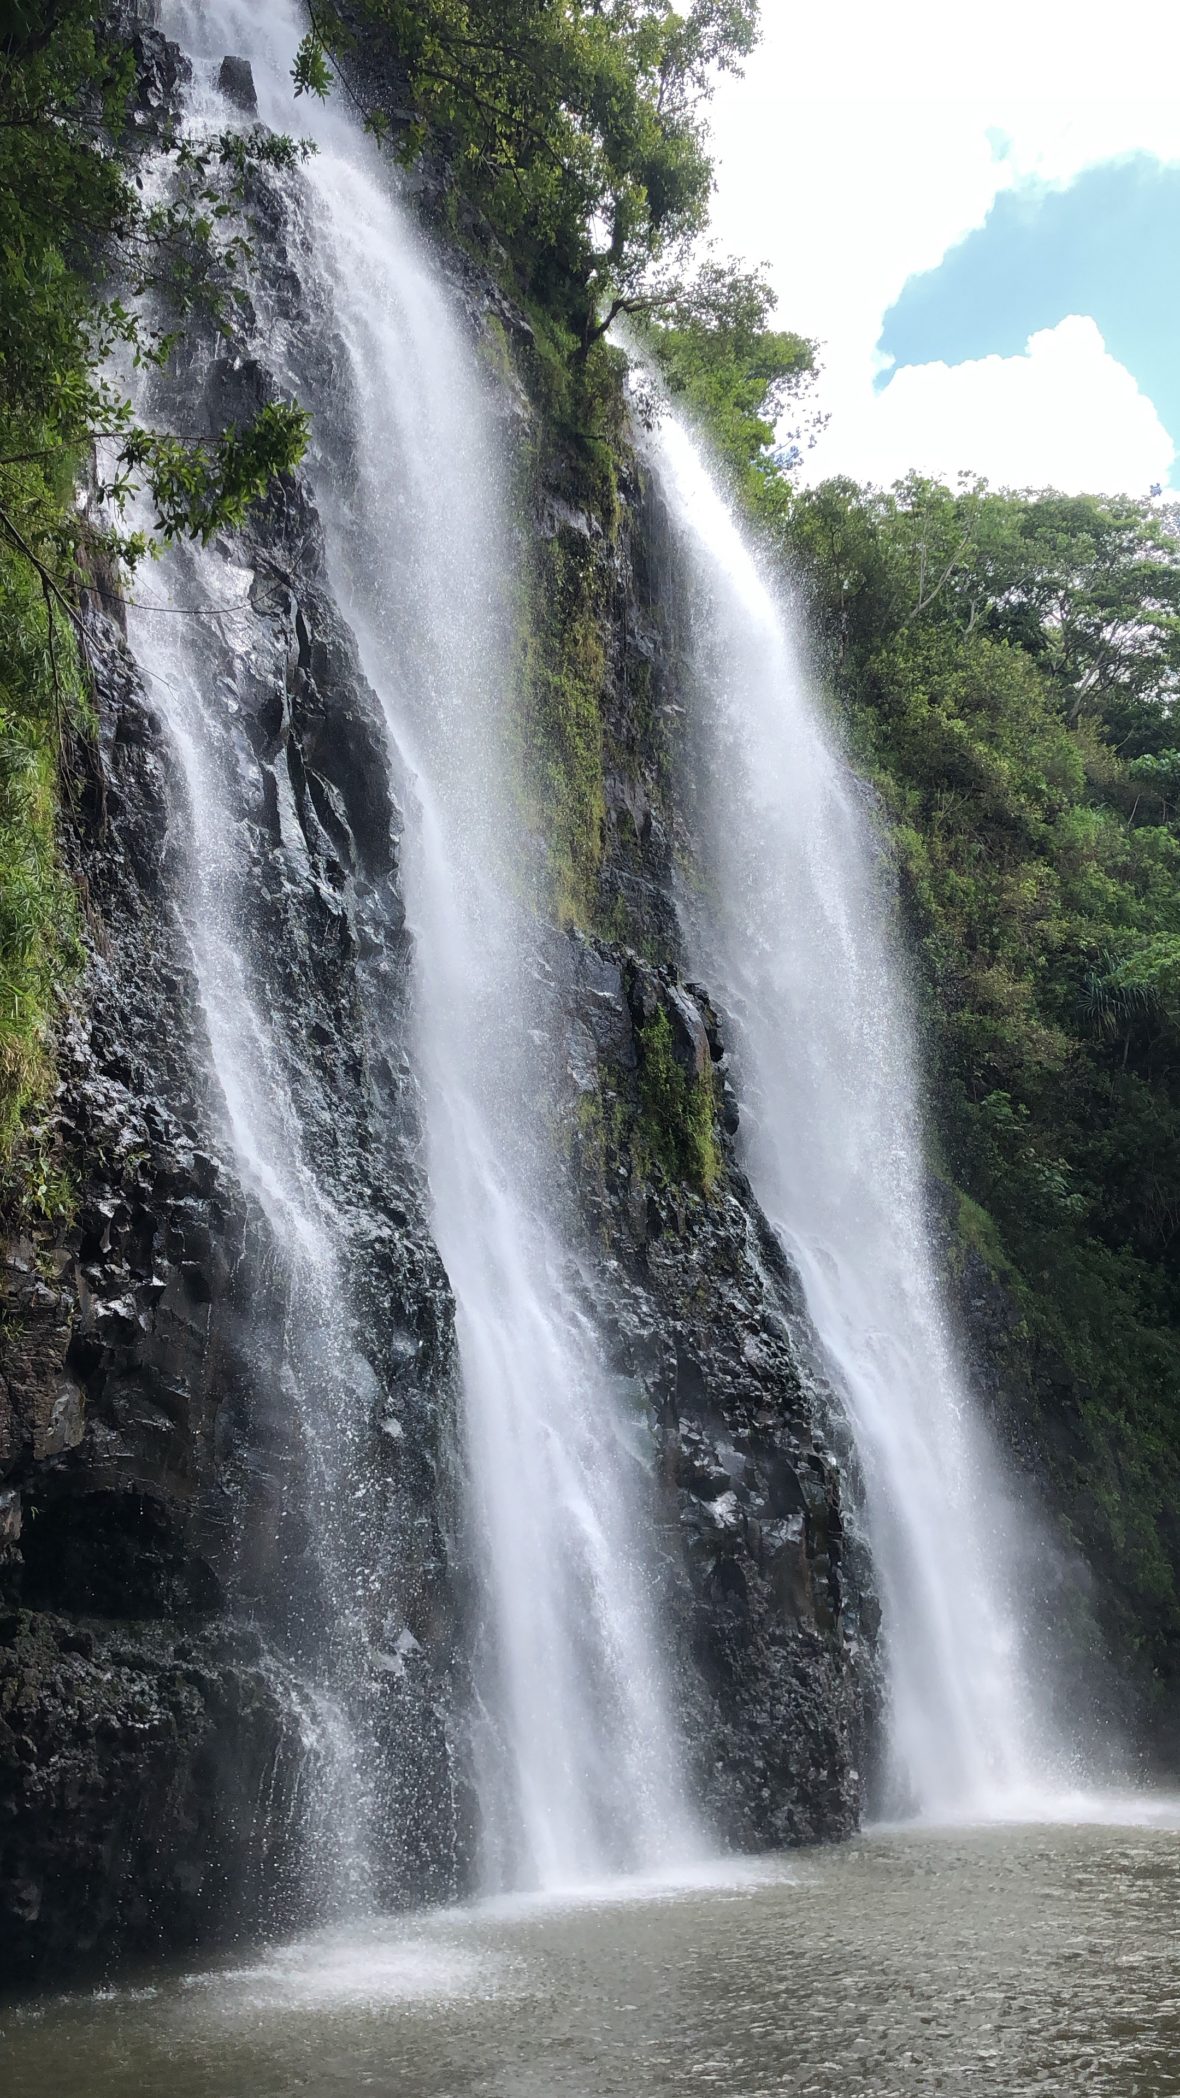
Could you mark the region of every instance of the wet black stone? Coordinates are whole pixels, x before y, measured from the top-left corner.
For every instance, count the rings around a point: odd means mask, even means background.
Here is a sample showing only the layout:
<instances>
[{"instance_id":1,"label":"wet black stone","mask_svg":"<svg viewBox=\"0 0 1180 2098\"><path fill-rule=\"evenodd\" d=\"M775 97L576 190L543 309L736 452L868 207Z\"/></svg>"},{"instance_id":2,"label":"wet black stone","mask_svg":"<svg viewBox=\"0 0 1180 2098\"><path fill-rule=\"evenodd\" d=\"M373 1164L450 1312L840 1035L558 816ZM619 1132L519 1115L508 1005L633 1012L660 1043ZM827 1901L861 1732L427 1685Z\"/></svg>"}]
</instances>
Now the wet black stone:
<instances>
[{"instance_id":1,"label":"wet black stone","mask_svg":"<svg viewBox=\"0 0 1180 2098\"><path fill-rule=\"evenodd\" d=\"M242 57L227 55L221 62L218 75L218 85L222 93L237 107L250 114L257 113L257 96L250 62Z\"/></svg>"}]
</instances>

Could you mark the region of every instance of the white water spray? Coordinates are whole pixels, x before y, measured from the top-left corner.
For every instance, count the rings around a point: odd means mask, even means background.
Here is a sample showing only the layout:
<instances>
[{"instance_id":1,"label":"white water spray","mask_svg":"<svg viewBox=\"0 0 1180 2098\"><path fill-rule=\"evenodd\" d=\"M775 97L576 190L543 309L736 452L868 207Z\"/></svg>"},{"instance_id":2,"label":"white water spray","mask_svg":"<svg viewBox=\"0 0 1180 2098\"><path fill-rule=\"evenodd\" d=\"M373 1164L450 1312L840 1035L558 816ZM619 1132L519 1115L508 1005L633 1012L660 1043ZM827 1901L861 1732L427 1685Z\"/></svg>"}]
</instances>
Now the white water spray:
<instances>
[{"instance_id":1,"label":"white water spray","mask_svg":"<svg viewBox=\"0 0 1180 2098\"><path fill-rule=\"evenodd\" d=\"M657 471L686 564L700 887L684 906L694 967L728 1009L742 1101L742 1147L757 1195L800 1275L825 1370L847 1410L864 1474L868 1531L882 1594L890 1696L890 1757L882 1808L961 1818L1011 1813L1043 1777L1038 1718L1012 1578L1019 1555L1013 1519L948 1326L927 1210L913 1035L888 931L888 876L875 849L867 798L834 750L800 661L789 611L772 589L687 433L670 417L654 439Z\"/></svg>"},{"instance_id":2,"label":"white water spray","mask_svg":"<svg viewBox=\"0 0 1180 2098\"><path fill-rule=\"evenodd\" d=\"M476 1754L487 1887L561 1887L616 1871L660 1868L692 1847L657 1656L643 1537L649 1478L597 1344L591 1313L552 1209L555 1160L547 1153L537 1101L544 1081L536 1045L560 1024L526 876L532 849L518 818L510 764L515 741L507 702L511 596L498 434L473 341L407 223L388 171L339 101L310 114L318 152L285 186L313 348L263 310L261 352L314 410L318 436L311 472L328 535L330 573L387 720L390 770L403 806L402 877L414 948L416 1039L435 1235L455 1293L464 1394L465 1457L486 1600L478 1675L483 1714ZM178 34L194 58L197 120L233 120L213 87L219 58L230 51L252 61L262 119L277 129L295 128L289 71L302 26L294 4L259 9L225 1L183 11Z\"/></svg>"},{"instance_id":3,"label":"white water spray","mask_svg":"<svg viewBox=\"0 0 1180 2098\"><path fill-rule=\"evenodd\" d=\"M233 779L235 761L225 665L249 660L255 639L253 613L242 605L248 577L208 554L176 555L153 580L149 609L128 606L128 636L149 690L165 719L176 763L171 792L185 878L175 900L190 952L214 1086L222 1104L224 1129L242 1184L262 1210L282 1275L277 1287L286 1299L279 1384L290 1404L298 1473L252 1518L278 1533L270 1539L269 1595L250 1595L258 1577L239 1572L239 1584L270 1626L281 1624L288 1661L286 1684L277 1685L302 1738L303 1873L308 1901L327 1912L369 1906L370 1879L366 1822L374 1807L374 1754L358 1699L370 1645L366 1589L356 1572L371 1540L374 1492L361 1471L374 1378L352 1332L343 1294L343 1235L330 1201L326 1200L300 1125L290 1043L266 1015L265 993L253 967L265 932L250 885ZM184 615L194 598L207 610L224 605L214 624ZM299 835L293 806L286 814L285 835Z\"/></svg>"}]
</instances>

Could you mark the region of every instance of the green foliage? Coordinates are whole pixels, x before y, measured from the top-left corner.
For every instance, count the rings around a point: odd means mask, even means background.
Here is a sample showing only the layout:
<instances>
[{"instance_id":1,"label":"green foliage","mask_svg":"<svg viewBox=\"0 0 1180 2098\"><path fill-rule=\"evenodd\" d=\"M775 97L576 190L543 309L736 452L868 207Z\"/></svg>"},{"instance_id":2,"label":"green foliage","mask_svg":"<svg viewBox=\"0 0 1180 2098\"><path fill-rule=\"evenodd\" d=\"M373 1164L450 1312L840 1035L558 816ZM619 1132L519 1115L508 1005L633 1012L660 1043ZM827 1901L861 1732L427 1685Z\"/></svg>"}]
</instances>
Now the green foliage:
<instances>
[{"instance_id":1,"label":"green foliage","mask_svg":"<svg viewBox=\"0 0 1180 2098\"><path fill-rule=\"evenodd\" d=\"M520 365L534 405L539 427L565 454L561 464L562 481L569 498L598 516L607 532L615 527L618 461L629 445L624 384L626 361L621 351L601 337L583 354L569 325L532 301L526 305L532 326L532 342Z\"/></svg>"},{"instance_id":2,"label":"green foliage","mask_svg":"<svg viewBox=\"0 0 1180 2098\"><path fill-rule=\"evenodd\" d=\"M350 0L347 6L314 0L310 33L295 62L296 91L324 94L331 84L330 56L349 83L367 77L353 62L373 46L395 55L403 77L396 150L407 163L430 151L445 160L457 192L480 211L512 256L519 289L566 322L584 352L617 312L644 295L652 267L682 248L704 224L712 176L703 136L703 104L715 73L738 66L755 41L757 0L692 0L682 13L663 0ZM366 121L380 136L392 132L387 112L366 98Z\"/></svg>"},{"instance_id":3,"label":"green foliage","mask_svg":"<svg viewBox=\"0 0 1180 2098\"><path fill-rule=\"evenodd\" d=\"M1014 1278L1014 1272L1007 1260L996 1222L983 1207L959 1189L956 1233L959 1247L976 1252L991 1272L1006 1278Z\"/></svg>"},{"instance_id":4,"label":"green foliage","mask_svg":"<svg viewBox=\"0 0 1180 2098\"><path fill-rule=\"evenodd\" d=\"M49 1043L58 989L77 955L75 894L59 865L56 834L58 752L65 717L78 700L78 673L71 632L32 566L13 548L0 545L0 1168L6 1160L26 1115L38 1109L47 1096L53 1075ZM38 507L55 515L55 501L38 467L21 469L24 513L35 517Z\"/></svg>"},{"instance_id":5,"label":"green foliage","mask_svg":"<svg viewBox=\"0 0 1180 2098\"><path fill-rule=\"evenodd\" d=\"M802 414L803 395L815 375L815 346L799 336L770 328L776 298L759 272L709 258L686 289L658 306L643 327L642 342L654 361L672 399L683 406L692 421L707 431L713 452L751 508L764 517L774 511L786 493L782 470L797 457L797 439L811 435L819 418ZM789 438L778 431L788 406L799 409L802 419Z\"/></svg>"},{"instance_id":6,"label":"green foliage","mask_svg":"<svg viewBox=\"0 0 1180 2098\"><path fill-rule=\"evenodd\" d=\"M1155 1643L1180 1633L1180 1541L1171 1511L1180 1493L1180 839L1175 713L1180 662L1180 544L1150 507L1121 499L995 494L978 485L951 491L914 478L887 494L835 482L794 498L780 520L781 543L805 577L832 676L895 837L904 903L919 957L935 1103L950 1171L967 1194L965 1235L1015 1289L1040 1402L1077 1411L1069 1436L1047 1425L1088 1538L1118 1562L1134 1619Z\"/></svg>"},{"instance_id":7,"label":"green foliage","mask_svg":"<svg viewBox=\"0 0 1180 2098\"><path fill-rule=\"evenodd\" d=\"M56 837L59 771L72 726L84 713L76 645L78 582L90 566L98 538L131 565L149 548L146 535L114 529L99 535L74 502L74 486L101 440L106 496L113 515L143 488L160 538L213 535L299 458L306 442L306 418L296 407L274 403L247 426L191 446L142 426L112 374L112 352L137 365L167 363L182 327L196 316L213 329L232 329L248 247L239 209L252 167L289 164L299 149L263 133L225 134L199 149L131 118L135 76L132 52L105 34L81 0L18 0L0 26L0 1170L43 1105L53 1082L51 1039L56 993L77 955L74 897L60 866ZM18 1176L35 1208L61 1207L36 1134L25 1133ZM137 180L136 161L145 144L171 160L165 199L149 203ZM148 303L169 316L162 328L144 318ZM10 1212L20 1189L8 1184L3 1199Z\"/></svg>"},{"instance_id":8,"label":"green foliage","mask_svg":"<svg viewBox=\"0 0 1180 2098\"><path fill-rule=\"evenodd\" d=\"M128 121L135 82L132 53L98 29L82 0L27 0L0 48L0 461L36 459L77 462L97 438L108 440L111 467L104 493L119 507L142 485L154 503L157 528L165 539L189 532L203 537L240 517L247 502L302 455L307 420L297 408L275 403L246 428L189 448L137 425L130 403L109 375L109 355L119 344L136 364L168 362L178 327L199 308L215 327L232 325L241 267L250 254L239 211L249 170L258 164L287 165L301 149L262 131L223 134L199 148L150 126L133 132ZM83 527L67 510L35 546L10 508L0 480L0 518L9 540L65 584ZM134 166L144 141L172 159L172 177L164 202L145 202ZM171 320L163 330L144 320L144 300L162 298ZM141 539L126 536L118 550L132 560L145 549ZM108 297L98 287L115 278L123 295Z\"/></svg>"},{"instance_id":9,"label":"green foliage","mask_svg":"<svg viewBox=\"0 0 1180 2098\"><path fill-rule=\"evenodd\" d=\"M593 542L571 528L539 544L522 640L521 699L522 770L536 827L548 848L552 905L561 924L593 924L603 848L605 802L602 695L607 669L603 638L606 610L602 602L602 579Z\"/></svg>"},{"instance_id":10,"label":"green foliage","mask_svg":"<svg viewBox=\"0 0 1180 2098\"><path fill-rule=\"evenodd\" d=\"M165 540L186 535L207 544L217 531L241 522L251 503L264 494L278 470L294 461L304 450L308 420L306 412L291 404L267 403L245 428L229 428L211 443L192 444L166 433L130 429L123 438L121 456L128 477L137 469L144 469L155 505L158 531Z\"/></svg>"},{"instance_id":11,"label":"green foliage","mask_svg":"<svg viewBox=\"0 0 1180 2098\"><path fill-rule=\"evenodd\" d=\"M24 0L0 40L0 534L68 612L78 558L97 535L70 500L69 482L101 439L106 479L99 491L116 513L143 487L152 501L156 529L165 540L185 533L203 537L239 519L250 500L302 456L307 419L297 407L273 403L248 426L190 446L137 424L130 401L110 374L115 350L137 365L167 363L183 323L199 309L212 326L228 329L242 293L237 277L250 251L239 217L248 172L259 164L288 165L300 149L261 131L222 134L199 149L151 125L130 126L135 74L132 52L98 28L81 0ZM166 200L146 203L135 165L145 143L172 160ZM144 535L110 531L107 547L132 565L148 548ZM23 470L33 464L46 470L32 507L25 506ZM144 319L149 298L171 316L163 329ZM56 507L40 500L50 483L59 491ZM119 281L123 295L107 296L101 286Z\"/></svg>"},{"instance_id":12,"label":"green foliage","mask_svg":"<svg viewBox=\"0 0 1180 2098\"><path fill-rule=\"evenodd\" d=\"M638 1029L639 1067L634 1085L615 1072L600 1071L597 1086L577 1097L568 1133L580 1187L597 1211L599 1224L609 1238L621 1181L627 1181L634 1192L664 1181L678 1192L710 1197L724 1165L716 1133L714 1088L711 1073L697 1077L677 1059L668 1012L658 1006Z\"/></svg>"},{"instance_id":13,"label":"green foliage","mask_svg":"<svg viewBox=\"0 0 1180 2098\"><path fill-rule=\"evenodd\" d=\"M662 1007L638 1031L640 1060L639 1085L641 1112L640 1132L646 1148L672 1181L682 1181L708 1195L715 1184L722 1165L715 1128L715 1102L711 1072L700 1077L682 1065L675 1055L671 1025Z\"/></svg>"}]
</instances>

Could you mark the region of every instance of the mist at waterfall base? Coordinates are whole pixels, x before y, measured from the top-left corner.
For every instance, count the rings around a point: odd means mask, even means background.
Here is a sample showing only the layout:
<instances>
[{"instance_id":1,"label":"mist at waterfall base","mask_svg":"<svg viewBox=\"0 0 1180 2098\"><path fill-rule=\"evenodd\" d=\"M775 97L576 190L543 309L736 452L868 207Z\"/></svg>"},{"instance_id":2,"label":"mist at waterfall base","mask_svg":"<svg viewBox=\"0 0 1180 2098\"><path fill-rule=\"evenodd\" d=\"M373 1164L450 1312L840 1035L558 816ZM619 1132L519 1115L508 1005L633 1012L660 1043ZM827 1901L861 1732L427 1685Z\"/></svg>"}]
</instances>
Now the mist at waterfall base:
<instances>
[{"instance_id":1,"label":"mist at waterfall base","mask_svg":"<svg viewBox=\"0 0 1180 2098\"><path fill-rule=\"evenodd\" d=\"M316 153L282 183L283 237L300 268L300 315L268 309L265 281L257 287L257 356L275 383L310 406L316 438L308 474L326 531L329 576L379 700L400 824L399 867L412 948L413 1036L433 1230L454 1294L461 1374L461 1460L480 1599L471 1760L478 1795L481 1887L562 1888L615 1873L665 1870L698 1850L660 1669L649 1564L646 1455L619 1406L557 1211L558 1166L543 1137L544 1060L535 1045L558 1026L512 779L506 614L514 596L501 503L509 431L498 429L471 333L413 234L377 150L338 101L310 115ZM366 1908L390 1794L374 1712L389 1668L390 1513L366 1465L379 1394L347 1288L349 1233L292 1070L298 1056L265 989L267 922L254 903L229 789L239 757L225 703L227 658L249 665L262 646L230 544L165 562L151 580L157 612L131 613L131 642L171 734L188 828L186 892L176 897L191 943L213 1078L239 1175L263 1212L293 1309L284 1337L308 1474L283 1519L306 1534L280 1639L308 1712L328 1715L330 1779L321 1759L309 1777L320 1834L304 1861L323 1914ZM296 7L224 3L173 9L166 25L193 59L190 125L241 122L213 84L227 50L250 59L264 123L292 127L291 64L303 27ZM231 606L215 624L159 617L162 590L175 603Z\"/></svg>"},{"instance_id":2,"label":"mist at waterfall base","mask_svg":"<svg viewBox=\"0 0 1180 2098\"><path fill-rule=\"evenodd\" d=\"M915 1031L890 929L893 877L874 835L871 799L842 758L809 681L791 608L770 582L689 432L667 413L651 438L652 461L677 554L690 720L690 817L697 857L680 899L691 964L725 1012L742 1110L740 1148L759 1201L801 1278L812 1331L811 1369L853 1437L866 1532L882 1601L886 1672L886 1745L872 1800L878 1814L966 1821L1046 1816L1077 1810L1093 1742L1075 1711L1073 1744L1060 1737L1051 1645L1035 1616L1044 1599L1037 1554L1051 1557L1034 1509L1015 1496L983 1425L941 1289L924 1159Z\"/></svg>"},{"instance_id":3,"label":"mist at waterfall base","mask_svg":"<svg viewBox=\"0 0 1180 2098\"><path fill-rule=\"evenodd\" d=\"M353 1926L230 1964L189 1964L96 1993L38 2001L2 2018L0 2067L6 2098L123 2098L130 2089L177 2098L462 2098L663 2098L690 2091L728 2098L1028 2098L1175 2098L1180 2086L1180 2014L1174 1961L1180 1918L1180 1824L1174 1811L1134 1826L904 1830L783 1857L658 1898L498 1903Z\"/></svg>"}]
</instances>

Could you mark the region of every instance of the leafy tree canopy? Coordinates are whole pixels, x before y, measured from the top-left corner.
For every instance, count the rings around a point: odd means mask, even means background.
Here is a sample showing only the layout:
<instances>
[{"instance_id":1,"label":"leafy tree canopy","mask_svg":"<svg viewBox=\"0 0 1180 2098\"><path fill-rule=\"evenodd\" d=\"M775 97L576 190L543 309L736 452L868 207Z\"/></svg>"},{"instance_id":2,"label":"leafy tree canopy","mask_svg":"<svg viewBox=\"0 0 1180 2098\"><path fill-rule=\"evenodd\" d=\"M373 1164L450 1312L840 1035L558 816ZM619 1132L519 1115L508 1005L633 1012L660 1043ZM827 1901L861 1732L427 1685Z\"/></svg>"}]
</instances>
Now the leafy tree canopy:
<instances>
[{"instance_id":1,"label":"leafy tree canopy","mask_svg":"<svg viewBox=\"0 0 1180 2098\"><path fill-rule=\"evenodd\" d=\"M297 460L305 440L305 419L298 409L273 406L247 431L232 431L179 459L175 444L137 423L125 392L111 375L113 351L140 364L167 362L179 327L198 305L217 323L232 305L234 276L249 250L234 209L248 166L261 160L283 164L297 152L289 140L227 133L196 149L136 111L134 61L128 47L97 29L84 0L19 0L0 39L0 530L63 587L78 522L60 520L54 545L22 528L18 485L4 480L6 470L32 462L80 464L94 440L104 440L112 465L108 493L121 504L141 485L153 500L157 528L165 538L189 531L205 536L237 516L273 475ZM138 184L137 161L145 140L171 160L171 179ZM149 300L162 303L168 322L155 327L144 317ZM143 549L140 540L124 539L121 550L133 558ZM105 295L103 283L118 283L119 295Z\"/></svg>"},{"instance_id":2,"label":"leafy tree canopy","mask_svg":"<svg viewBox=\"0 0 1180 2098\"><path fill-rule=\"evenodd\" d=\"M810 442L821 419L805 402L816 373L815 345L799 335L771 327L776 298L761 272L709 255L686 287L653 294L640 325L642 342L669 394L708 435L714 455L745 499L765 520L790 496L784 472L797 460L800 439ZM787 435L781 426L789 410L797 426Z\"/></svg>"},{"instance_id":3,"label":"leafy tree canopy","mask_svg":"<svg viewBox=\"0 0 1180 2098\"><path fill-rule=\"evenodd\" d=\"M449 165L457 190L478 207L510 250L525 292L553 308L563 308L586 349L616 313L649 296L652 268L684 255L705 222L712 179L703 133L703 107L717 72L738 67L756 40L757 0L692 0L681 12L664 0L352 0L345 7L314 0L311 30L296 63L296 90L326 94L336 63L375 132L392 135L399 155L407 162L434 151ZM396 53L404 82L395 121L376 90L367 93L365 55L376 47Z\"/></svg>"},{"instance_id":4,"label":"leafy tree canopy","mask_svg":"<svg viewBox=\"0 0 1180 2098\"><path fill-rule=\"evenodd\" d=\"M1180 771L1180 545L1168 514L1127 498L998 493L974 483L952 490L915 477L886 493L834 482L795 496L779 525L784 553L808 584L825 660L860 762L872 773L894 841L916 954L943 1169L972 1198L965 1213L987 1258L1004 1269L1024 1316L1026 1358L1052 1403L1045 1433L1089 1545L1120 1570L1129 1636L1172 1658L1180 1625L1180 1536L1172 1513L1180 1490Z\"/></svg>"}]
</instances>

